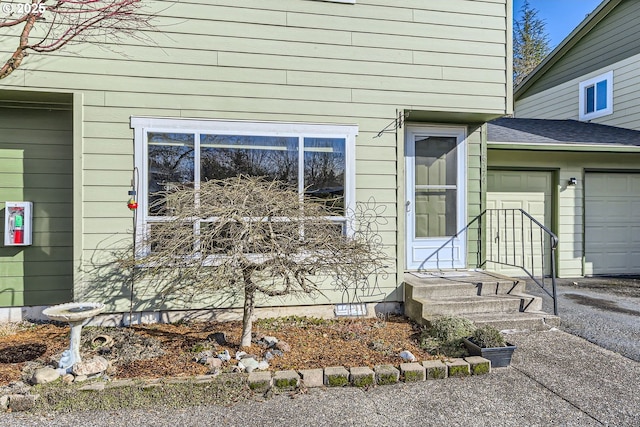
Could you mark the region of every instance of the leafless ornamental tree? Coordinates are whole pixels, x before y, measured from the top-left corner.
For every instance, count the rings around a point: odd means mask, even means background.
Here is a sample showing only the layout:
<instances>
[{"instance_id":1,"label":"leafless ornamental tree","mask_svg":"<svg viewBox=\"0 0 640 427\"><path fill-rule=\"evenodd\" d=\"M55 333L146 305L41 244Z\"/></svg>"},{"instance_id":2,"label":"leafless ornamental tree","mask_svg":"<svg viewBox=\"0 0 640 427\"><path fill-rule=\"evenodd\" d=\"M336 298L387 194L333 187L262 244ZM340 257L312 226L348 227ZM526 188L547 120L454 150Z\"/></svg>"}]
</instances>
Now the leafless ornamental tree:
<instances>
[{"instance_id":1,"label":"leafless ornamental tree","mask_svg":"<svg viewBox=\"0 0 640 427\"><path fill-rule=\"evenodd\" d=\"M116 40L125 35L132 35L149 24L150 15L141 14L142 0L1 0L0 5L0 42L6 43L13 38L16 42L15 48L9 46L8 58L0 60L0 79L7 77L18 68L30 52L45 53L56 51L71 43L103 43L110 38Z\"/></svg>"},{"instance_id":2,"label":"leafless ornamental tree","mask_svg":"<svg viewBox=\"0 0 640 427\"><path fill-rule=\"evenodd\" d=\"M297 190L285 188L283 183L252 177L238 177L203 182L198 190L187 188L164 192L156 201L156 209L161 210L168 220L151 226L146 239L138 244L138 253L129 264L139 275L171 289L187 289L191 292L212 291L236 288L244 298L243 328L241 347L251 346L252 318L258 294L275 297L317 293L329 286L341 291L368 290L376 287L377 276L383 274L388 261L379 236L371 224L377 219L374 210L369 209L355 220L360 222L357 232L343 233L342 226L329 218L333 213L325 201L303 200Z\"/></svg>"}]
</instances>

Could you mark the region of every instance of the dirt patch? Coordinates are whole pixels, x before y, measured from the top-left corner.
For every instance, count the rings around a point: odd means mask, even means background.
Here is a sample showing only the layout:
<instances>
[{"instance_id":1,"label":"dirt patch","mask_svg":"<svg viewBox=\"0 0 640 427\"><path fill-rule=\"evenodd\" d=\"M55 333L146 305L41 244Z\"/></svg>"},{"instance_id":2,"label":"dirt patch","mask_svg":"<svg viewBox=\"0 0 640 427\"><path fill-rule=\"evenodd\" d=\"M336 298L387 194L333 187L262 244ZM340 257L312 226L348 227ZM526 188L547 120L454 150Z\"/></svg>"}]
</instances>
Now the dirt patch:
<instances>
[{"instance_id":1,"label":"dirt patch","mask_svg":"<svg viewBox=\"0 0 640 427\"><path fill-rule=\"evenodd\" d=\"M271 370L315 368L329 366L374 366L380 364L398 364L404 361L398 356L402 350L409 350L420 360L434 358L419 348L415 340L419 327L403 317L390 317L386 319L352 319L324 320L300 317L259 320L254 325L254 333L273 336L289 345L291 349L269 360ZM200 352L208 350L216 354L227 350L233 355L239 350L241 322L199 322L178 324L158 324L120 328L100 328L84 327L82 337L82 358L100 355L111 361L116 369L115 378L186 376L205 374L210 368L194 361ZM54 363L68 346L69 326L41 324L28 326L0 338L0 386L19 379L22 369L27 365ZM246 352L262 360L268 349L255 343ZM233 358L226 367L227 371L237 363Z\"/></svg>"}]
</instances>

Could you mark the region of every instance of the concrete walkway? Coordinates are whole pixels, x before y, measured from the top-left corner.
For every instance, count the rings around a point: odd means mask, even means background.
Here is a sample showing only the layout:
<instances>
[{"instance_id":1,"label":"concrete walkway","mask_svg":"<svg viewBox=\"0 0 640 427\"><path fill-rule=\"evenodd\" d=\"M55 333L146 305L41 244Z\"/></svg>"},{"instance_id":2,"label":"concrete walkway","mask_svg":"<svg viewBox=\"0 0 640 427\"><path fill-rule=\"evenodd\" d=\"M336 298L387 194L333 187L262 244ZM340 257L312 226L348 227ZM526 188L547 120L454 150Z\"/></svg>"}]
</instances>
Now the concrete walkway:
<instances>
[{"instance_id":1,"label":"concrete walkway","mask_svg":"<svg viewBox=\"0 0 640 427\"><path fill-rule=\"evenodd\" d=\"M564 332L552 330L543 332L510 335L509 340L518 345L511 367L498 369L486 376L377 387L368 391L354 388L330 389L313 389L305 394L280 395L262 402L246 402L230 407L204 406L186 409L155 408L151 410L75 413L43 417L16 413L0 415L0 424L4 426L50 426L105 425L124 426L143 425L166 426L247 426L522 426L640 426L640 364Z\"/></svg>"}]
</instances>

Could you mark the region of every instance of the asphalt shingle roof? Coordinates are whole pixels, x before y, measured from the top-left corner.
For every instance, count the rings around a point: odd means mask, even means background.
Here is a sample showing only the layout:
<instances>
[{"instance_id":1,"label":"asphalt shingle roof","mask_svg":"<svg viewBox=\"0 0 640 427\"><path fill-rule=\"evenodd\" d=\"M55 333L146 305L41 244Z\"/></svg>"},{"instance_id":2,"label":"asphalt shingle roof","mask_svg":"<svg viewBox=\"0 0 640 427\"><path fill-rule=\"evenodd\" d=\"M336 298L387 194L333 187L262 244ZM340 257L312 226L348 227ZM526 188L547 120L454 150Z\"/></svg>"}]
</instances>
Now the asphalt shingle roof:
<instances>
[{"instance_id":1,"label":"asphalt shingle roof","mask_svg":"<svg viewBox=\"0 0 640 427\"><path fill-rule=\"evenodd\" d=\"M592 123L568 120L525 119L517 118L499 118L488 123L488 143L495 142L534 144L562 144L573 145L582 144L635 146L640 148L640 131Z\"/></svg>"}]
</instances>

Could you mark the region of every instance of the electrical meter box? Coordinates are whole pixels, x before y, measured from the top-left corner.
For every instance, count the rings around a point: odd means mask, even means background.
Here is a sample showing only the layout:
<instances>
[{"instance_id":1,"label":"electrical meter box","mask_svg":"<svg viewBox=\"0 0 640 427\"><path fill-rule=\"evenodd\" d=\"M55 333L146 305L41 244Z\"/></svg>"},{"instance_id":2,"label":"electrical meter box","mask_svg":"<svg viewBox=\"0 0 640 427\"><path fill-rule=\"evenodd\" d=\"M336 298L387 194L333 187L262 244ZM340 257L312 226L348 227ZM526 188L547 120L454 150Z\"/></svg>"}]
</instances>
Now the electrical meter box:
<instances>
[{"instance_id":1,"label":"electrical meter box","mask_svg":"<svg viewBox=\"0 0 640 427\"><path fill-rule=\"evenodd\" d=\"M32 202L5 202L5 215L4 246L27 246L32 244Z\"/></svg>"}]
</instances>

